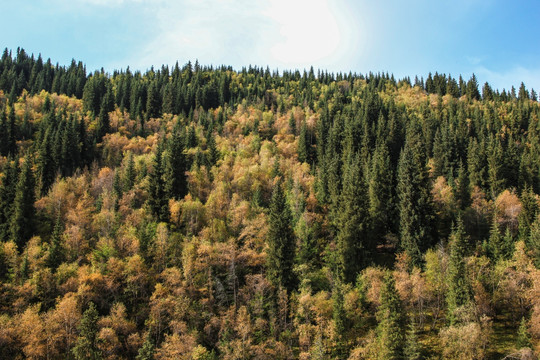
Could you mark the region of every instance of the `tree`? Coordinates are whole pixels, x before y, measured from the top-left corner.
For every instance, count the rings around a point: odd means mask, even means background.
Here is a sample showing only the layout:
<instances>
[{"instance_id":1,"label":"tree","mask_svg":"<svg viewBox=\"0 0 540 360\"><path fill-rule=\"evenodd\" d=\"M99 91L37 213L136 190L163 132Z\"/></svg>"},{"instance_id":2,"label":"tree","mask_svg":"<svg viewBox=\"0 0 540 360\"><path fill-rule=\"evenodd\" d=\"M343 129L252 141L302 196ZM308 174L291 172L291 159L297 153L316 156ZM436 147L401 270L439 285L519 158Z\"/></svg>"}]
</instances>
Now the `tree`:
<instances>
[{"instance_id":1,"label":"tree","mask_svg":"<svg viewBox=\"0 0 540 360\"><path fill-rule=\"evenodd\" d=\"M467 96L472 100L480 100L480 93L478 89L478 82L474 73L471 77L470 79L467 83Z\"/></svg>"},{"instance_id":2,"label":"tree","mask_svg":"<svg viewBox=\"0 0 540 360\"><path fill-rule=\"evenodd\" d=\"M422 359L421 343L419 342L417 325L413 318L409 324L406 335L404 353L405 359L410 360L418 360Z\"/></svg>"},{"instance_id":3,"label":"tree","mask_svg":"<svg viewBox=\"0 0 540 360\"><path fill-rule=\"evenodd\" d=\"M81 360L86 359L97 360L102 358L101 354L98 348L97 340L98 332L98 318L99 318L97 310L93 302L90 302L88 309L83 314L78 328L79 332L79 336L74 347L73 346L72 352L76 359Z\"/></svg>"},{"instance_id":4,"label":"tree","mask_svg":"<svg viewBox=\"0 0 540 360\"><path fill-rule=\"evenodd\" d=\"M148 202L151 210L154 215L157 216L160 221L167 222L169 217L168 205L168 201L165 190L165 185L163 177L164 172L163 155L163 140L158 142L157 150L154 156L152 171L149 176L149 183L148 187L149 197Z\"/></svg>"},{"instance_id":5,"label":"tree","mask_svg":"<svg viewBox=\"0 0 540 360\"><path fill-rule=\"evenodd\" d=\"M268 220L268 235L267 272L269 280L276 286L285 288L290 292L295 288L296 280L292 270L294 262L295 252L295 236L291 224L291 214L282 189L282 182L280 177L275 185L270 204Z\"/></svg>"},{"instance_id":6,"label":"tree","mask_svg":"<svg viewBox=\"0 0 540 360\"><path fill-rule=\"evenodd\" d=\"M355 281L358 271L368 263L369 255L371 248L369 241L369 223L368 202L365 183L360 169L359 158L356 154L350 154L345 165L342 190L337 204L338 208L336 214L335 227L337 231L336 238L337 262L337 273L342 281L351 282Z\"/></svg>"},{"instance_id":7,"label":"tree","mask_svg":"<svg viewBox=\"0 0 540 360\"><path fill-rule=\"evenodd\" d=\"M384 278L380 295L380 304L377 314L378 325L376 330L378 347L378 354L377 358L382 360L403 359L403 354L405 337L403 331L404 322L402 305L395 287L395 281L391 272L387 272Z\"/></svg>"},{"instance_id":8,"label":"tree","mask_svg":"<svg viewBox=\"0 0 540 360\"><path fill-rule=\"evenodd\" d=\"M183 136L180 131L178 125L173 131L168 142L168 146L165 167L165 171L164 175L165 179L165 192L169 198L182 199L187 193L187 179L185 173L187 169L187 160L184 151Z\"/></svg>"},{"instance_id":9,"label":"tree","mask_svg":"<svg viewBox=\"0 0 540 360\"><path fill-rule=\"evenodd\" d=\"M31 168L31 162L28 156L24 158L22 167L16 187L13 208L13 212L10 224L10 239L16 243L20 251L33 234L34 230L34 226L35 210L34 205L35 197L34 193L35 187L34 177Z\"/></svg>"},{"instance_id":10,"label":"tree","mask_svg":"<svg viewBox=\"0 0 540 360\"><path fill-rule=\"evenodd\" d=\"M135 184L136 176L134 159L133 152L129 152L128 158L123 178L123 191L126 192L132 189Z\"/></svg>"},{"instance_id":11,"label":"tree","mask_svg":"<svg viewBox=\"0 0 540 360\"><path fill-rule=\"evenodd\" d=\"M426 166L426 158L425 151L420 136L419 131L415 129L416 125L412 124L408 131L406 141L403 149L400 155L398 166L398 186L397 191L399 199L400 237L401 247L407 254L415 266L422 262L422 254L433 242L432 236L433 218L433 213L429 179Z\"/></svg>"},{"instance_id":12,"label":"tree","mask_svg":"<svg viewBox=\"0 0 540 360\"><path fill-rule=\"evenodd\" d=\"M12 157L8 157L3 170L3 176L1 177L0 188L0 241L7 241L9 237L10 226L10 222L13 212L13 205L15 198L16 190L16 186L18 179L18 169L16 161L14 161Z\"/></svg>"},{"instance_id":13,"label":"tree","mask_svg":"<svg viewBox=\"0 0 540 360\"><path fill-rule=\"evenodd\" d=\"M57 218L51 238L50 242L49 255L47 260L48 266L53 269L55 269L60 265L64 259L64 250L61 242L61 238L63 230L62 224L60 216L57 216Z\"/></svg>"},{"instance_id":14,"label":"tree","mask_svg":"<svg viewBox=\"0 0 540 360\"><path fill-rule=\"evenodd\" d=\"M530 348L532 347L531 338L525 317L522 317L520 323L517 336L516 347L518 349L526 348Z\"/></svg>"},{"instance_id":15,"label":"tree","mask_svg":"<svg viewBox=\"0 0 540 360\"><path fill-rule=\"evenodd\" d=\"M447 306L448 310L447 317L450 324L452 325L461 321L460 316L467 305L469 305L472 298L471 289L468 279L465 261L467 238L461 218L458 218L457 223L454 227L450 236L450 251L447 278L448 289L447 296Z\"/></svg>"}]
</instances>

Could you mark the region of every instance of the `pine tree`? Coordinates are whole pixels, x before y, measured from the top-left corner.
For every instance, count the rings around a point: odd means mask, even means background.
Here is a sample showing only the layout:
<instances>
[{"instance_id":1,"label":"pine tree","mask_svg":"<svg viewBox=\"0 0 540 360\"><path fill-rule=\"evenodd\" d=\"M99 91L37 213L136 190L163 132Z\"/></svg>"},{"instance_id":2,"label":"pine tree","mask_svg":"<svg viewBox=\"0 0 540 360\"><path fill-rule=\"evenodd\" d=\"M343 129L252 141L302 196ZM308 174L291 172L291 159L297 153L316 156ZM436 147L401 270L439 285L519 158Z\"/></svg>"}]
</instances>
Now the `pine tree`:
<instances>
[{"instance_id":1,"label":"pine tree","mask_svg":"<svg viewBox=\"0 0 540 360\"><path fill-rule=\"evenodd\" d=\"M298 138L298 146L297 150L298 156L298 160L302 163L311 163L311 146L308 134L307 126L305 120L302 123L302 124Z\"/></svg>"},{"instance_id":2,"label":"pine tree","mask_svg":"<svg viewBox=\"0 0 540 360\"><path fill-rule=\"evenodd\" d=\"M418 360L422 359L422 346L418 338L418 331L417 324L412 317L410 322L406 333L404 353L404 359L411 360Z\"/></svg>"},{"instance_id":3,"label":"pine tree","mask_svg":"<svg viewBox=\"0 0 540 360\"><path fill-rule=\"evenodd\" d=\"M401 153L398 166L398 187L397 191L399 199L400 237L401 247L407 254L415 265L421 264L423 251L427 249L433 242L432 236L433 214L431 195L429 191L430 187L429 179L426 166L426 160L425 151L421 142L420 136L417 130L409 129L405 145Z\"/></svg>"},{"instance_id":4,"label":"pine tree","mask_svg":"<svg viewBox=\"0 0 540 360\"><path fill-rule=\"evenodd\" d=\"M34 205L35 197L34 193L35 189L34 177L31 168L31 161L27 155L24 160L17 184L16 186L12 217L10 223L10 239L16 243L19 250L22 250L27 242L33 234L34 230L34 226L35 210Z\"/></svg>"},{"instance_id":5,"label":"pine tree","mask_svg":"<svg viewBox=\"0 0 540 360\"><path fill-rule=\"evenodd\" d=\"M187 193L187 178L185 173L187 169L187 160L184 151L183 136L177 126L173 131L169 140L166 159L164 176L165 178L165 192L169 198L182 199Z\"/></svg>"},{"instance_id":6,"label":"pine tree","mask_svg":"<svg viewBox=\"0 0 540 360\"><path fill-rule=\"evenodd\" d=\"M135 184L136 176L134 159L133 152L129 152L128 158L123 178L123 191L126 192L132 189Z\"/></svg>"},{"instance_id":7,"label":"pine tree","mask_svg":"<svg viewBox=\"0 0 540 360\"><path fill-rule=\"evenodd\" d=\"M370 236L373 241L377 241L394 228L395 220L395 205L393 196L394 180L392 171L392 167L388 150L385 145L378 145L371 160L368 181L369 213L372 224L371 229L372 235Z\"/></svg>"},{"instance_id":8,"label":"pine tree","mask_svg":"<svg viewBox=\"0 0 540 360\"><path fill-rule=\"evenodd\" d=\"M475 75L473 74L468 82L466 87L467 89L467 96L472 100L480 100L480 93L478 89L478 82Z\"/></svg>"},{"instance_id":9,"label":"pine tree","mask_svg":"<svg viewBox=\"0 0 540 360\"><path fill-rule=\"evenodd\" d=\"M8 157L6 164L3 170L3 175L0 184L0 241L7 241L10 234L10 223L14 209L13 204L15 199L16 189L16 185L18 181L18 168L16 163L12 157Z\"/></svg>"},{"instance_id":10,"label":"pine tree","mask_svg":"<svg viewBox=\"0 0 540 360\"><path fill-rule=\"evenodd\" d=\"M378 359L385 360L402 359L405 342L405 337L403 333L403 327L404 323L402 306L395 285L395 281L391 273L387 272L384 279L380 295L380 304L377 314L377 318L378 324L376 330L378 349Z\"/></svg>"},{"instance_id":11,"label":"pine tree","mask_svg":"<svg viewBox=\"0 0 540 360\"><path fill-rule=\"evenodd\" d=\"M295 254L295 236L291 224L291 214L282 189L281 177L275 185L270 204L268 222L268 242L267 265L267 272L269 280L276 286L285 288L290 292L295 288L296 280L293 271L293 266Z\"/></svg>"},{"instance_id":12,"label":"pine tree","mask_svg":"<svg viewBox=\"0 0 540 360\"><path fill-rule=\"evenodd\" d=\"M457 223L454 227L450 236L450 251L447 278L448 289L447 296L447 304L448 310L447 317L450 324L454 324L460 321L460 313L463 308L470 304L472 298L471 289L466 272L465 261L467 238L461 218L458 218Z\"/></svg>"},{"instance_id":13,"label":"pine tree","mask_svg":"<svg viewBox=\"0 0 540 360\"><path fill-rule=\"evenodd\" d=\"M101 352L98 348L98 320L99 318L97 310L94 303L90 302L88 309L84 313L78 328L79 332L79 337L78 337L75 345L72 350L75 359L80 360L97 360L102 358Z\"/></svg>"},{"instance_id":14,"label":"pine tree","mask_svg":"<svg viewBox=\"0 0 540 360\"><path fill-rule=\"evenodd\" d=\"M336 236L337 264L337 272L342 281L349 282L353 282L359 270L368 263L369 255L371 248L368 235L369 228L368 200L365 182L360 168L359 157L354 154L350 154L344 168L343 183L342 191L336 204L337 208L335 226L337 232Z\"/></svg>"},{"instance_id":15,"label":"pine tree","mask_svg":"<svg viewBox=\"0 0 540 360\"><path fill-rule=\"evenodd\" d=\"M145 340L142 346L139 350L137 355L136 360L153 360L154 358L155 347L153 342L152 337L149 332L147 335Z\"/></svg>"},{"instance_id":16,"label":"pine tree","mask_svg":"<svg viewBox=\"0 0 540 360\"><path fill-rule=\"evenodd\" d=\"M153 170L149 176L149 189L148 187L149 197L148 202L152 212L160 221L167 222L169 217L168 200L165 190L164 176L163 151L163 140L158 142L157 150L154 156L153 165Z\"/></svg>"},{"instance_id":17,"label":"pine tree","mask_svg":"<svg viewBox=\"0 0 540 360\"><path fill-rule=\"evenodd\" d=\"M57 218L51 238L50 242L49 253L47 260L47 264L50 268L55 269L63 262L64 258L64 250L61 242L61 238L63 230L62 226L61 217L57 215Z\"/></svg>"},{"instance_id":18,"label":"pine tree","mask_svg":"<svg viewBox=\"0 0 540 360\"><path fill-rule=\"evenodd\" d=\"M531 338L525 317L522 317L520 323L517 336L516 347L518 349L527 348L531 348L532 346Z\"/></svg>"}]
</instances>

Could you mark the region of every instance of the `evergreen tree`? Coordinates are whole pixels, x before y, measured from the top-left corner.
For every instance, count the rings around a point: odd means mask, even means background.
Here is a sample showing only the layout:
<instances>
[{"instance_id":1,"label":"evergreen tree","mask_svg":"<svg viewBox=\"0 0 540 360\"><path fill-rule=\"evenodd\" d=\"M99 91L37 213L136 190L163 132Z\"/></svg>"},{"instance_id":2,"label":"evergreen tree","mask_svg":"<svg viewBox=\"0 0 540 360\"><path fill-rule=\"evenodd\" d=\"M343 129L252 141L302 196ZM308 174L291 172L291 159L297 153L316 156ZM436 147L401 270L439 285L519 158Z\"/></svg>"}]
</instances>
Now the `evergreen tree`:
<instances>
[{"instance_id":1,"label":"evergreen tree","mask_svg":"<svg viewBox=\"0 0 540 360\"><path fill-rule=\"evenodd\" d=\"M178 127L176 127L171 135L169 139L166 159L164 176L165 178L165 192L169 198L182 199L187 193L187 179L186 175L187 165L187 160L184 151L183 137Z\"/></svg>"},{"instance_id":2,"label":"evergreen tree","mask_svg":"<svg viewBox=\"0 0 540 360\"><path fill-rule=\"evenodd\" d=\"M149 189L148 187L149 197L148 202L152 212L160 221L167 222L169 218L168 201L165 190L163 155L163 141L159 140L157 150L154 156L153 165L153 169L149 176Z\"/></svg>"},{"instance_id":3,"label":"evergreen tree","mask_svg":"<svg viewBox=\"0 0 540 360\"><path fill-rule=\"evenodd\" d=\"M354 281L359 270L368 263L369 255L371 248L368 237L369 225L368 202L367 191L360 167L358 155L350 154L345 165L343 180L343 187L339 199L336 203L338 207L336 214L335 227L337 231L336 237L337 263L337 272L342 281L350 282Z\"/></svg>"},{"instance_id":4,"label":"evergreen tree","mask_svg":"<svg viewBox=\"0 0 540 360\"><path fill-rule=\"evenodd\" d=\"M34 193L35 187L34 177L31 168L31 162L29 157L27 155L24 160L16 187L14 202L13 207L13 212L10 224L10 239L16 243L19 250L22 250L27 242L33 234L34 230L34 226L35 210L34 205L35 197Z\"/></svg>"},{"instance_id":5,"label":"evergreen tree","mask_svg":"<svg viewBox=\"0 0 540 360\"><path fill-rule=\"evenodd\" d=\"M423 358L422 353L422 347L420 341L419 343L417 325L413 317L410 322L406 333L404 353L404 358L408 360L419 360Z\"/></svg>"},{"instance_id":6,"label":"evergreen tree","mask_svg":"<svg viewBox=\"0 0 540 360\"><path fill-rule=\"evenodd\" d=\"M135 184L136 177L135 164L134 159L133 152L129 152L128 158L123 178L123 191L126 192L132 189Z\"/></svg>"},{"instance_id":7,"label":"evergreen tree","mask_svg":"<svg viewBox=\"0 0 540 360\"><path fill-rule=\"evenodd\" d=\"M467 238L461 218L458 217L457 224L453 229L449 239L450 245L450 251L447 278L448 290L446 299L448 310L447 317L450 324L454 324L460 321L460 314L465 307L470 304L472 298L471 289L466 272L465 261Z\"/></svg>"},{"instance_id":8,"label":"evergreen tree","mask_svg":"<svg viewBox=\"0 0 540 360\"><path fill-rule=\"evenodd\" d=\"M404 354L405 337L403 331L404 322L402 305L395 287L395 281L390 271L386 273L380 295L380 305L377 314L377 318L378 324L376 330L378 349L377 359L384 360L402 359Z\"/></svg>"},{"instance_id":9,"label":"evergreen tree","mask_svg":"<svg viewBox=\"0 0 540 360\"><path fill-rule=\"evenodd\" d=\"M395 206L393 194L394 189L394 180L392 171L392 167L388 150L385 145L378 145L371 160L368 181L369 213L372 224L372 233L371 237L373 241L378 241L383 236L395 228Z\"/></svg>"},{"instance_id":10,"label":"evergreen tree","mask_svg":"<svg viewBox=\"0 0 540 360\"><path fill-rule=\"evenodd\" d=\"M475 75L473 74L470 79L467 83L467 96L472 100L480 100L480 93L478 89L478 82Z\"/></svg>"},{"instance_id":11,"label":"evergreen tree","mask_svg":"<svg viewBox=\"0 0 540 360\"><path fill-rule=\"evenodd\" d=\"M79 332L79 336L76 341L76 343L72 350L75 359L80 360L97 360L102 358L101 352L98 348L98 320L99 318L97 310L94 303L90 302L88 309L84 312L78 328Z\"/></svg>"},{"instance_id":12,"label":"evergreen tree","mask_svg":"<svg viewBox=\"0 0 540 360\"><path fill-rule=\"evenodd\" d=\"M64 258L64 250L62 245L61 238L63 230L60 215L57 218L51 238L50 242L49 253L47 261L47 265L53 269L55 269L63 262Z\"/></svg>"},{"instance_id":13,"label":"evergreen tree","mask_svg":"<svg viewBox=\"0 0 540 360\"><path fill-rule=\"evenodd\" d=\"M433 242L432 236L433 218L433 213L429 179L426 166L426 157L419 133L413 129L409 129L405 145L401 153L398 166L398 186L397 190L399 199L400 234L401 247L407 254L415 265L420 265L422 258L422 254Z\"/></svg>"},{"instance_id":14,"label":"evergreen tree","mask_svg":"<svg viewBox=\"0 0 540 360\"><path fill-rule=\"evenodd\" d=\"M516 347L518 349L527 348L531 348L532 346L531 338L525 317L522 317L520 323L517 336Z\"/></svg>"},{"instance_id":15,"label":"evergreen tree","mask_svg":"<svg viewBox=\"0 0 540 360\"><path fill-rule=\"evenodd\" d=\"M3 176L1 177L0 188L0 241L7 241L10 235L10 223L14 209L13 204L15 200L16 191L16 187L18 180L18 169L16 161L14 161L12 157L8 157L3 170Z\"/></svg>"},{"instance_id":16,"label":"evergreen tree","mask_svg":"<svg viewBox=\"0 0 540 360\"><path fill-rule=\"evenodd\" d=\"M295 256L295 236L291 224L291 214L283 192L281 179L279 179L275 185L270 204L268 222L269 226L268 231L267 275L269 279L275 286L279 286L287 289L289 293L295 288L296 280L292 270Z\"/></svg>"}]
</instances>

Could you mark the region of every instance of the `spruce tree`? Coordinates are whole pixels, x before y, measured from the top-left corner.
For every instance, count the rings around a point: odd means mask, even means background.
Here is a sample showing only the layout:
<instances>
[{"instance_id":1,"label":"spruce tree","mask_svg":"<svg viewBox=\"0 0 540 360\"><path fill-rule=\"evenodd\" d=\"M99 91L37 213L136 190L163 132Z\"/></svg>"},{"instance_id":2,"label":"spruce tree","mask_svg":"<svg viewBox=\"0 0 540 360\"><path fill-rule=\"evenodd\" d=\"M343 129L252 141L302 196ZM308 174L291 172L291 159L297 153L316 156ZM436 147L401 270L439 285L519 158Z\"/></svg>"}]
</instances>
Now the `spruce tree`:
<instances>
[{"instance_id":1,"label":"spruce tree","mask_svg":"<svg viewBox=\"0 0 540 360\"><path fill-rule=\"evenodd\" d=\"M268 225L268 242L267 265L267 274L270 281L276 286L285 288L290 292L295 288L296 280L293 272L293 268L295 253L295 236L291 224L291 213L283 191L281 178L279 178L274 188L269 209Z\"/></svg>"},{"instance_id":2,"label":"spruce tree","mask_svg":"<svg viewBox=\"0 0 540 360\"><path fill-rule=\"evenodd\" d=\"M169 219L168 200L165 190L164 174L163 153L163 141L159 140L158 144L152 165L153 169L149 176L149 183L148 188L149 196L148 203L152 212L159 220L165 222Z\"/></svg>"},{"instance_id":3,"label":"spruce tree","mask_svg":"<svg viewBox=\"0 0 540 360\"><path fill-rule=\"evenodd\" d=\"M418 331L417 324L412 317L406 333L404 353L404 359L409 360L418 360L422 359L422 347L419 341L418 336Z\"/></svg>"},{"instance_id":4,"label":"spruce tree","mask_svg":"<svg viewBox=\"0 0 540 360\"><path fill-rule=\"evenodd\" d=\"M371 248L369 241L369 220L367 191L364 179L361 170L359 162L359 157L355 154L350 154L344 168L343 185L339 199L336 203L337 207L335 215L337 262L337 269L338 275L342 281L349 282L353 282L359 270L368 263L369 255Z\"/></svg>"},{"instance_id":5,"label":"spruce tree","mask_svg":"<svg viewBox=\"0 0 540 360\"><path fill-rule=\"evenodd\" d=\"M433 242L432 234L433 220L433 211L430 190L430 184L426 164L427 163L425 153L418 130L414 130L415 125L412 125L408 132L406 142L400 156L398 167L398 186L400 229L400 237L401 247L407 254L415 265L420 265L422 260L422 254Z\"/></svg>"},{"instance_id":6,"label":"spruce tree","mask_svg":"<svg viewBox=\"0 0 540 360\"><path fill-rule=\"evenodd\" d=\"M134 159L133 152L129 152L128 158L123 178L123 191L126 192L132 189L135 184L136 176Z\"/></svg>"},{"instance_id":7,"label":"spruce tree","mask_svg":"<svg viewBox=\"0 0 540 360\"><path fill-rule=\"evenodd\" d=\"M465 261L467 238L461 218L458 218L457 223L454 227L450 236L450 250L447 277L448 290L447 295L447 319L451 325L460 321L460 312L469 304L472 298L472 294L466 271Z\"/></svg>"},{"instance_id":8,"label":"spruce tree","mask_svg":"<svg viewBox=\"0 0 540 360\"><path fill-rule=\"evenodd\" d=\"M78 328L79 332L79 336L76 341L75 345L72 350L75 359L80 360L97 360L102 358L101 352L98 348L98 320L99 318L97 310L94 303L90 302L88 309L84 313Z\"/></svg>"},{"instance_id":9,"label":"spruce tree","mask_svg":"<svg viewBox=\"0 0 540 360\"><path fill-rule=\"evenodd\" d=\"M18 169L16 161L12 157L8 157L3 170L3 175L0 184L0 241L7 241L10 233L10 223L14 209L13 207L16 191L16 185L18 181Z\"/></svg>"},{"instance_id":10,"label":"spruce tree","mask_svg":"<svg viewBox=\"0 0 540 360\"><path fill-rule=\"evenodd\" d=\"M527 348L531 348L532 346L531 338L525 317L522 317L520 323L518 330L516 345L517 350L518 349Z\"/></svg>"},{"instance_id":11,"label":"spruce tree","mask_svg":"<svg viewBox=\"0 0 540 360\"><path fill-rule=\"evenodd\" d=\"M173 131L169 139L164 173L165 181L165 192L169 198L182 199L187 193L187 178L185 173L187 169L187 160L184 151L183 137L178 125Z\"/></svg>"},{"instance_id":12,"label":"spruce tree","mask_svg":"<svg viewBox=\"0 0 540 360\"><path fill-rule=\"evenodd\" d=\"M378 324L376 330L378 349L378 354L377 358L383 360L393 360L402 359L405 342L405 337L403 331L404 322L402 305L395 287L395 281L391 272L387 272L384 279L380 295L380 305L377 314L377 318Z\"/></svg>"},{"instance_id":13,"label":"spruce tree","mask_svg":"<svg viewBox=\"0 0 540 360\"><path fill-rule=\"evenodd\" d=\"M368 180L369 214L371 221L371 237L373 241L378 241L390 231L394 229L395 219L395 204L393 195L394 187L394 179L388 150L386 145L378 145L371 159Z\"/></svg>"},{"instance_id":14,"label":"spruce tree","mask_svg":"<svg viewBox=\"0 0 540 360\"><path fill-rule=\"evenodd\" d=\"M10 239L16 243L19 250L22 250L27 242L33 234L34 230L34 226L35 210L34 206L35 196L35 186L34 177L32 171L30 157L25 157L16 187L13 208L13 212L10 223Z\"/></svg>"},{"instance_id":15,"label":"spruce tree","mask_svg":"<svg viewBox=\"0 0 540 360\"><path fill-rule=\"evenodd\" d=\"M64 251L61 240L63 229L60 215L57 217L53 232L50 240L49 253L47 260L47 264L50 268L55 269L63 262L64 258Z\"/></svg>"}]
</instances>

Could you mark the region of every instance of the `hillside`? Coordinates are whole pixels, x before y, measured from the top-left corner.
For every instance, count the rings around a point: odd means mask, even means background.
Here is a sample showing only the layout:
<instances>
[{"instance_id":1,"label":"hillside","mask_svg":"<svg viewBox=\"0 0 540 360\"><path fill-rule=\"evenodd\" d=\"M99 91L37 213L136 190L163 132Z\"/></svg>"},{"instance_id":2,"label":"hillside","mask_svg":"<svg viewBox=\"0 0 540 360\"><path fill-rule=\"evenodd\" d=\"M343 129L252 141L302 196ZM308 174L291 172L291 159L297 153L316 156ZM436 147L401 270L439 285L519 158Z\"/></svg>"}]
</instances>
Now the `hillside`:
<instances>
[{"instance_id":1,"label":"hillside","mask_svg":"<svg viewBox=\"0 0 540 360\"><path fill-rule=\"evenodd\" d=\"M66 68L18 50L14 55L6 49L0 61L0 359L73 359L498 359L511 354L516 358L533 359L540 350L540 108L536 92L524 86L506 92L479 85L474 75L467 80L437 73L423 78L397 80L390 74L334 74L310 71L274 72L260 68L208 67L190 63L141 72L87 73L84 64L74 61Z\"/></svg>"}]
</instances>

